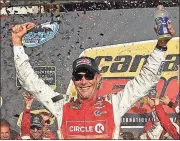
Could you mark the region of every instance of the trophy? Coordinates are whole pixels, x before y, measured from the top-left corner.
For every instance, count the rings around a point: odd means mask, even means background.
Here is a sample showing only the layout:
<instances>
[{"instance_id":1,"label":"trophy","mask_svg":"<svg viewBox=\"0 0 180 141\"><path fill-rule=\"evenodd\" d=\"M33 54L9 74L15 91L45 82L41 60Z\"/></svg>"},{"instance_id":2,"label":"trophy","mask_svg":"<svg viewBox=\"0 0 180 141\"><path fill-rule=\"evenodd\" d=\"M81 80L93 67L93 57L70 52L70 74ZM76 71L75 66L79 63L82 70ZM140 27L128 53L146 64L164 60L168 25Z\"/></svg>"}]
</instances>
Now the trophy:
<instances>
[{"instance_id":1,"label":"trophy","mask_svg":"<svg viewBox=\"0 0 180 141\"><path fill-rule=\"evenodd\" d=\"M59 29L59 24L56 22L46 22L48 23L44 23L34 26L34 24L32 23L25 23L27 24L27 28L28 32L23 36L22 41L23 45L27 47L36 47L43 44L51 39L55 36Z\"/></svg>"}]
</instances>

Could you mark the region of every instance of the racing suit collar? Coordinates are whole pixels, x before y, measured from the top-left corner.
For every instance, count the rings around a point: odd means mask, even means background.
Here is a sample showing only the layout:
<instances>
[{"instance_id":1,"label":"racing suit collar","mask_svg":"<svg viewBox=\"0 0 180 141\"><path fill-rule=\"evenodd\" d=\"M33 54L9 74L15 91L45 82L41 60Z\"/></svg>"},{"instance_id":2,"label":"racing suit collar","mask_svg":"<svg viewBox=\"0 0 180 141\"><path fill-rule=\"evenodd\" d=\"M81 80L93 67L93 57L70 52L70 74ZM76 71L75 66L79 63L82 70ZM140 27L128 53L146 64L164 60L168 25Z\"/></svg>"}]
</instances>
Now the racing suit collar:
<instances>
[{"instance_id":1,"label":"racing suit collar","mask_svg":"<svg viewBox=\"0 0 180 141\"><path fill-rule=\"evenodd\" d=\"M80 102L84 105L89 105L90 103L94 103L96 100L96 98L88 98L90 99L82 100L81 98Z\"/></svg>"}]
</instances>

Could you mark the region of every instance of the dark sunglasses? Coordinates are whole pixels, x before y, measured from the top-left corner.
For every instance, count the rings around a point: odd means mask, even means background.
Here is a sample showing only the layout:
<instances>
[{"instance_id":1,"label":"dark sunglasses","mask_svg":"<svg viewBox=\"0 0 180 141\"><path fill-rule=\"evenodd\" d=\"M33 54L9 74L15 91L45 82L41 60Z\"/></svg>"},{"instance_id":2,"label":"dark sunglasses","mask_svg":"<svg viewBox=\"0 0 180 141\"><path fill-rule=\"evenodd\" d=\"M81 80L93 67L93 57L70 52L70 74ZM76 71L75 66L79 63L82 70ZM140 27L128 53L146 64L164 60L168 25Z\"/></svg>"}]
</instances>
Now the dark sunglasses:
<instances>
[{"instance_id":1,"label":"dark sunglasses","mask_svg":"<svg viewBox=\"0 0 180 141\"><path fill-rule=\"evenodd\" d=\"M35 130L35 129L40 130L43 128L41 127L39 127L35 125L32 125L30 128L30 129Z\"/></svg>"},{"instance_id":2,"label":"dark sunglasses","mask_svg":"<svg viewBox=\"0 0 180 141\"><path fill-rule=\"evenodd\" d=\"M95 75L93 72L89 72L85 74L79 74L77 73L73 74L73 77L75 81L80 81L83 77L84 76L86 80L93 80Z\"/></svg>"},{"instance_id":3,"label":"dark sunglasses","mask_svg":"<svg viewBox=\"0 0 180 141\"><path fill-rule=\"evenodd\" d=\"M43 121L48 124L50 124L50 120L49 119L47 120Z\"/></svg>"}]
</instances>

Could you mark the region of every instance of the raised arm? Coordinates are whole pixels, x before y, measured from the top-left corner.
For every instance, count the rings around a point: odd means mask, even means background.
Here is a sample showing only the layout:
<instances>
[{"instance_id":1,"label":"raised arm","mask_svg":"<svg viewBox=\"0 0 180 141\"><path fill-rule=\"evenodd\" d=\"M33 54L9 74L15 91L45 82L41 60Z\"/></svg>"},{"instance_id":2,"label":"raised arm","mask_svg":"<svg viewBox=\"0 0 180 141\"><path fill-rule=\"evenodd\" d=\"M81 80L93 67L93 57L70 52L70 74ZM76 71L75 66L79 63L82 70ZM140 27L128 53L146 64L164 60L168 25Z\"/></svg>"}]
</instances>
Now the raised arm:
<instances>
[{"instance_id":1,"label":"raised arm","mask_svg":"<svg viewBox=\"0 0 180 141\"><path fill-rule=\"evenodd\" d=\"M161 124L161 125L172 138L178 140L176 139L180 139L180 136L177 131L179 131L179 129L176 129L176 128L173 124L169 118L169 117L165 111L164 110L162 106L159 101L160 101L159 98L155 98L155 108L157 115L158 118Z\"/></svg>"},{"instance_id":2,"label":"raised arm","mask_svg":"<svg viewBox=\"0 0 180 141\"><path fill-rule=\"evenodd\" d=\"M25 107L23 113L21 125L21 134L22 140L24 137L28 137L28 135L30 139L30 112L31 106L33 102L33 100L34 100L32 95L27 92L25 92L23 96L24 97Z\"/></svg>"},{"instance_id":3,"label":"raised arm","mask_svg":"<svg viewBox=\"0 0 180 141\"><path fill-rule=\"evenodd\" d=\"M30 92L31 93L36 97L36 99L43 103L51 112L53 114L57 117L58 115L62 115L63 100L59 100L58 102L53 101L53 99L59 99L63 98L63 95L59 95L59 93L54 92L43 80L39 78L32 68L32 67L29 62L29 58L28 57L26 53L25 55L24 49L22 43L22 38L27 32L27 31L35 26L33 23L25 23L27 24L22 24L13 26L12 29L12 40L14 47L13 46L14 52L14 58L16 70L16 74L23 88Z\"/></svg>"},{"instance_id":4,"label":"raised arm","mask_svg":"<svg viewBox=\"0 0 180 141\"><path fill-rule=\"evenodd\" d=\"M169 116L165 112L161 104L157 105L155 107L157 114L158 117L160 121L161 125L166 131L166 132L170 133L169 134L172 138L178 140L176 139L180 139L180 137L177 131L175 126L174 126L169 118Z\"/></svg>"},{"instance_id":5,"label":"raised arm","mask_svg":"<svg viewBox=\"0 0 180 141\"><path fill-rule=\"evenodd\" d=\"M148 58L146 63L141 70L139 75L134 78L134 79L129 81L126 85L125 88L116 95L113 95L112 97L115 104L113 108L114 108L114 112L119 112L120 116L123 116L138 100L146 95L147 95L147 91L153 86L157 84L157 83L160 78L160 74L161 74L160 70L162 70L163 65L162 63L164 60L165 51L167 50L167 44L169 40L159 40L153 52L152 52ZM173 29L171 26L172 25L169 25L169 29L171 33L171 35L173 35L175 31ZM155 28L156 30L156 25Z\"/></svg>"}]
</instances>

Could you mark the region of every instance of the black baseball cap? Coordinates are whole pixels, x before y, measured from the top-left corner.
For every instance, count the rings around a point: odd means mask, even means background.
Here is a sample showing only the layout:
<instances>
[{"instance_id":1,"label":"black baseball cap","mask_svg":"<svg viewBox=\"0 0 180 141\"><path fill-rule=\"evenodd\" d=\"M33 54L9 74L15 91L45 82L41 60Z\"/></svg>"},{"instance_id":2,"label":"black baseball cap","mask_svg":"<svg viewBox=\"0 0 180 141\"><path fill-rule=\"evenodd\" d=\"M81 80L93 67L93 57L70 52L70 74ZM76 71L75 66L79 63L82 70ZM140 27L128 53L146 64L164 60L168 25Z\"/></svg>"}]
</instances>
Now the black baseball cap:
<instances>
[{"instance_id":1,"label":"black baseball cap","mask_svg":"<svg viewBox=\"0 0 180 141\"><path fill-rule=\"evenodd\" d=\"M84 68L94 73L99 73L98 67L94 59L89 57L81 57L77 59L73 62L73 74L79 71L80 70L82 70Z\"/></svg>"},{"instance_id":2,"label":"black baseball cap","mask_svg":"<svg viewBox=\"0 0 180 141\"><path fill-rule=\"evenodd\" d=\"M41 128L43 127L43 120L41 116L37 114L31 114L31 126L35 126Z\"/></svg>"}]
</instances>

